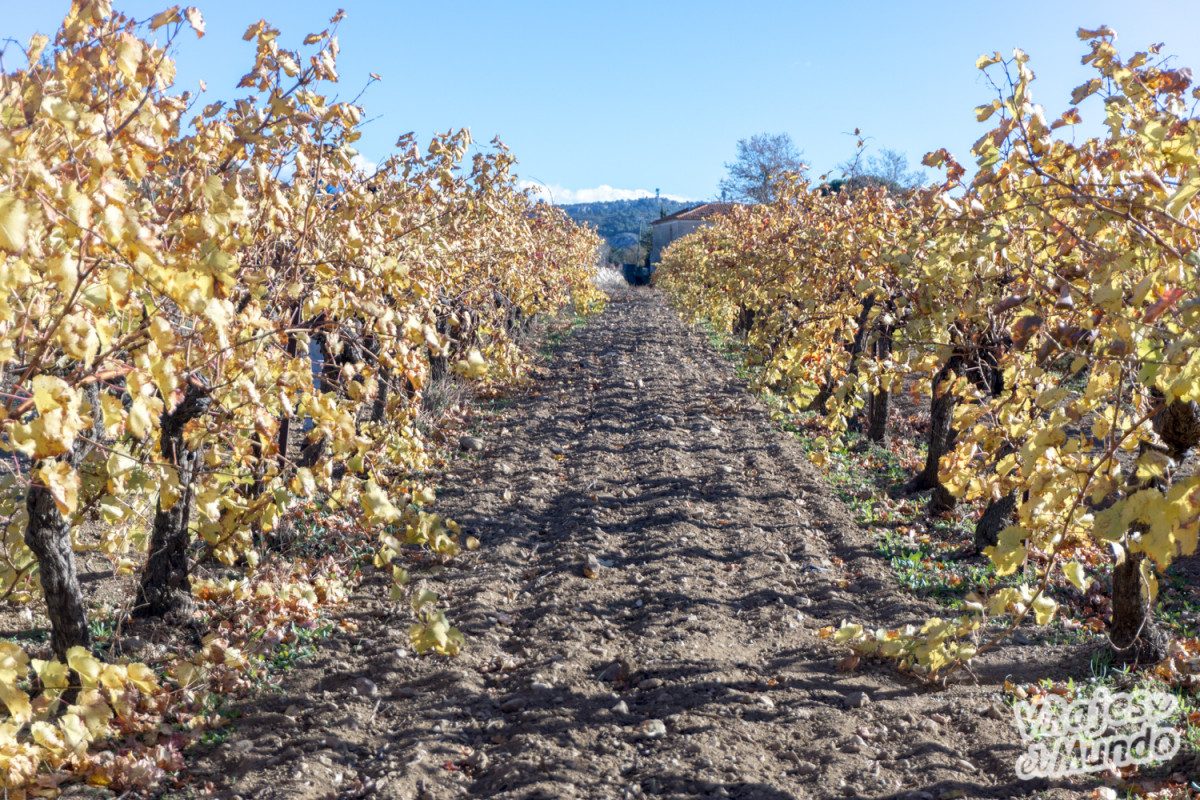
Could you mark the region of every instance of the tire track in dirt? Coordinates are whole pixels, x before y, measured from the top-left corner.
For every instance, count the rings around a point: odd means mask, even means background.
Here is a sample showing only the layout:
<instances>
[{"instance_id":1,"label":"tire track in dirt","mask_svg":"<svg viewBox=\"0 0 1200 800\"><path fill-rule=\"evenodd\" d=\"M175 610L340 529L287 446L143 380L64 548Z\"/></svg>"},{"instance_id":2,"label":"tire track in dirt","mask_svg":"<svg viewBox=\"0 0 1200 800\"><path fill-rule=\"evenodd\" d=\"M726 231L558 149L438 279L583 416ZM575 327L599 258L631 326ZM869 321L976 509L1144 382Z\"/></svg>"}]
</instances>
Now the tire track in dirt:
<instances>
[{"instance_id":1,"label":"tire track in dirt","mask_svg":"<svg viewBox=\"0 0 1200 800\"><path fill-rule=\"evenodd\" d=\"M1039 677L1079 667L1057 651L1002 650L979 666L984 683L934 691L881 666L840 673L841 653L816 636L819 628L848 618L888 626L923 619L936 610L897 590L868 538L820 480L795 440L778 430L724 361L651 290L618 291L608 309L566 339L527 391L479 423L485 451L448 476L440 507L482 540L482 549L417 578L442 595L469 646L456 660L419 659L407 656L406 627L365 586L356 610L360 634L335 637L327 653L298 671L285 692L247 707L234 742L212 752L200 764L226 797L530 798L731 797L776 800L812 797L1083 797L1081 786L1016 783L1012 769L1021 747L1008 717L993 707L994 684L1032 655L1047 664Z\"/></svg>"}]
</instances>

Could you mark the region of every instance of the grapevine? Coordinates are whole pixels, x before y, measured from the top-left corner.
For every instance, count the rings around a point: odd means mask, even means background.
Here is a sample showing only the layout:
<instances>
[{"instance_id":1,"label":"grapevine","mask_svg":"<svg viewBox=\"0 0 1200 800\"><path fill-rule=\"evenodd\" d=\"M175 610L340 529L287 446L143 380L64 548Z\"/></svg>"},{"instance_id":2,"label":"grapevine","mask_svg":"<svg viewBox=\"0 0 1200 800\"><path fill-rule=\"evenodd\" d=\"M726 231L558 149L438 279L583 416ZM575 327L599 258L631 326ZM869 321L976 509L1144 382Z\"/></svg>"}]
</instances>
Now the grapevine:
<instances>
[{"instance_id":1,"label":"grapevine","mask_svg":"<svg viewBox=\"0 0 1200 800\"><path fill-rule=\"evenodd\" d=\"M836 641L930 676L945 676L996 644L1027 617L1045 625L1058 611L1046 588L1057 574L1084 591L1100 567L1112 566L1115 610L1109 636L1117 652L1151 662L1170 653L1150 614L1160 573L1177 557L1196 550L1200 481L1182 462L1200 439L1200 374L1195 354L1200 268L1200 125L1189 71L1169 68L1156 46L1122 60L1107 29L1080 30L1095 77L1075 90L1066 109L1055 118L1033 100L1034 77L1025 52L979 59L996 97L975 110L990 126L973 147L974 178L945 150L932 151L924 162L943 171L938 185L899 195L877 187L838 192L793 175L776 203L744 209L673 245L664 256L662 282L686 314L745 338L762 383L788 398L792 408L822 410L830 438L855 424L880 440L886 423L888 393L907 387L925 390L932 410L927 467L908 484L909 491L932 490L931 511L943 511L962 499L985 507L975 539L1002 577L1023 574L1019 583L970 595L965 614L893 630L868 630L853 621L830 633ZM1104 134L1079 140L1070 133L1098 101ZM990 619L1009 618L1000 632L985 633Z\"/></svg>"},{"instance_id":2,"label":"grapevine","mask_svg":"<svg viewBox=\"0 0 1200 800\"><path fill-rule=\"evenodd\" d=\"M332 575L272 582L274 559L299 508L318 503L332 513L355 515L374 535L375 566L392 574L394 599L410 597L399 555L415 546L449 559L462 547L458 525L434 512L435 490L424 477L436 437L420 420L425 389L452 374L489 384L515 381L527 366L521 332L537 315L594 308L601 297L591 282L597 236L517 188L511 154L498 142L466 161L471 139L465 130L438 136L424 149L406 135L389 158L369 172L355 165L362 106L328 99L336 80L340 13L295 49L286 49L276 28L261 20L244 32L256 53L232 103L213 102L175 89L172 44L180 35L206 35L200 10L174 7L142 22L114 12L108 0L75 0L55 37L35 36L25 51L26 65L0 75L0 444L10 464L0 475L0 595L13 602L44 601L51 620L54 660L31 659L16 645L4 649L0 695L12 718L0 730L0 780L18 794L45 768L121 783L120 768L88 750L116 732L153 728L157 719L187 705L196 686L219 690L228 682L213 672L242 666L236 646L217 639L160 675L143 664L102 663L91 652L85 597L76 578L75 552L100 551L118 573L139 575L131 613L183 622L203 603L253 599L311 611L343 600ZM454 654L464 643L429 592L413 592L412 642L419 651ZM241 567L257 589L191 580L195 553L209 562Z\"/></svg>"}]
</instances>

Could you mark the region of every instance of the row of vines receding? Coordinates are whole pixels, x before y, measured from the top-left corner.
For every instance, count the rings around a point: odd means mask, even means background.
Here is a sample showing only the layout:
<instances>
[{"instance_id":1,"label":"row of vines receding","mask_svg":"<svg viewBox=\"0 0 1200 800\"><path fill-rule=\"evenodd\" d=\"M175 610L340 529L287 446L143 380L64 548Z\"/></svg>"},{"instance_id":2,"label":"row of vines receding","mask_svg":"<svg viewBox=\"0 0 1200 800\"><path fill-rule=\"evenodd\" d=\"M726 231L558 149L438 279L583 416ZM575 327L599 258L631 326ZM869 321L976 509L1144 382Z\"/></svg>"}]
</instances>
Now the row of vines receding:
<instances>
[{"instance_id":1,"label":"row of vines receding","mask_svg":"<svg viewBox=\"0 0 1200 800\"><path fill-rule=\"evenodd\" d=\"M1177 557L1196 551L1200 481L1190 457L1200 438L1200 126L1190 72L1172 67L1156 47L1122 60L1110 29L1079 31L1095 76L1074 91L1065 110L1053 116L1032 99L1033 74L1023 51L979 59L996 97L974 110L990 126L974 145L974 176L943 149L926 155L925 165L942 169L937 185L906 193L870 185L851 190L789 176L776 203L744 208L673 245L665 255L660 280L687 314L744 339L760 385L785 397L792 411L819 411L825 427L814 456L819 463L849 428L882 442L897 394L912 392L927 398L929 429L924 465L904 487L909 493L929 491L929 510L936 514L967 504L978 512L973 546L987 555L999 579L968 595L962 613L892 630L870 630L848 620L833 639L926 675L944 676L990 648L1026 619L1047 624L1059 610L1049 586L1088 590L1098 576L1111 576L1113 611L1108 630L1116 654L1148 662L1188 655L1170 644L1152 615L1159 574ZM1101 116L1085 136L1084 116L1092 108Z\"/></svg>"},{"instance_id":2,"label":"row of vines receding","mask_svg":"<svg viewBox=\"0 0 1200 800\"><path fill-rule=\"evenodd\" d=\"M227 620L286 625L345 598L344 570L316 562L299 571L274 558L298 509L326 508L374 534L374 565L390 574L395 600L412 599L412 646L452 655L463 643L428 591L410 592L400 554L421 547L433 558L450 558L464 545L457 525L433 511L434 489L425 482L435 431L421 417L429 383L454 377L500 383L516 379L526 362L523 333L536 316L597 303L592 274L598 243L596 235L516 187L511 154L498 142L468 158L472 143L465 130L438 136L424 149L408 134L379 166L364 170L355 152L364 109L326 96L337 77L339 15L292 50L265 21L244 32L255 55L232 100L214 102L174 88L173 42L181 35L205 35L199 10L175 7L140 22L112 11L108 0L75 0L55 37L35 36L11 69L16 45L6 47L0 81L0 451L0 595L7 603L43 602L52 630L46 659L0 642L0 698L10 717L0 725L0 782L9 796L50 789L70 774L100 784L142 786L178 766L178 743L160 732L201 723L205 697L234 685L247 656L229 637L209 635L195 653L156 666L97 658L75 560L80 551L102 555L127 582L129 614L187 627L197 603L224 604ZM223 565L241 580L198 579L196 563ZM115 738L125 742L119 754L102 746Z\"/></svg>"}]
</instances>

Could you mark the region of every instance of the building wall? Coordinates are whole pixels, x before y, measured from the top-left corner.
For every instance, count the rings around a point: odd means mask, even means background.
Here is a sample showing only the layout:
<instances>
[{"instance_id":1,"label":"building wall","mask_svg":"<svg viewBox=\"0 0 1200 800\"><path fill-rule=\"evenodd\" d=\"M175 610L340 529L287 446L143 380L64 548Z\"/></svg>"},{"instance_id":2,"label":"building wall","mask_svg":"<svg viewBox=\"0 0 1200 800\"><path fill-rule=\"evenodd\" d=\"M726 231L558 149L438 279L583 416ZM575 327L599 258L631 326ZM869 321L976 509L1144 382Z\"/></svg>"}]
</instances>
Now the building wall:
<instances>
[{"instance_id":1,"label":"building wall","mask_svg":"<svg viewBox=\"0 0 1200 800\"><path fill-rule=\"evenodd\" d=\"M662 250L675 240L692 232L706 223L706 220L675 220L651 225L652 237L650 259L650 264L657 264L661 259Z\"/></svg>"}]
</instances>

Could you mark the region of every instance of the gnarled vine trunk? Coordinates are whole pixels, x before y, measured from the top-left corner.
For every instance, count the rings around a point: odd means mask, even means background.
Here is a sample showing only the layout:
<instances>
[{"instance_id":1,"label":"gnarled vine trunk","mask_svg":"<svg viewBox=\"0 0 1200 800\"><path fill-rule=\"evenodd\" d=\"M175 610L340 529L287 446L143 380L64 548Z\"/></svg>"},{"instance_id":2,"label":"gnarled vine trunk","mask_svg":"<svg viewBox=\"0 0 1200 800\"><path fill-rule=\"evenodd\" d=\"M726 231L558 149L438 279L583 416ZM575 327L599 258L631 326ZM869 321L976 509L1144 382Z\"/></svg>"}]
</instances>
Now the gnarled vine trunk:
<instances>
[{"instance_id":1,"label":"gnarled vine trunk","mask_svg":"<svg viewBox=\"0 0 1200 800\"><path fill-rule=\"evenodd\" d=\"M157 504L147 562L142 575L133 612L138 617L176 616L184 617L190 614L192 603L187 549L189 542L189 524L199 452L188 448L184 440L184 430L186 425L206 412L211 402L208 388L201 384L189 381L183 400L171 411L162 416L160 448L165 461L174 467L178 475L179 496L169 508L163 508L161 496Z\"/></svg>"},{"instance_id":2,"label":"gnarled vine trunk","mask_svg":"<svg viewBox=\"0 0 1200 800\"><path fill-rule=\"evenodd\" d=\"M954 509L957 500L941 483L939 477L940 459L954 447L957 433L953 428L953 417L958 398L950 385L958 376L965 376L975 387L995 397L1004 391L1003 373L999 365L1000 354L1007 345L1004 339L989 335L976 340L970 352L958 348L935 375L931 394L929 438L925 466L905 487L905 492L912 493L932 489L928 509L933 515Z\"/></svg>"},{"instance_id":3,"label":"gnarled vine trunk","mask_svg":"<svg viewBox=\"0 0 1200 800\"><path fill-rule=\"evenodd\" d=\"M1115 657L1123 662L1153 663L1165 657L1168 637L1156 623L1141 569L1145 554L1127 552L1123 562L1114 568L1110 638ZM1194 402L1166 402L1161 392L1151 391L1151 401L1155 407L1152 422L1153 428L1165 445L1173 465L1185 458L1188 452L1200 442L1200 405ZM1154 477L1139 488L1153 488L1164 492L1170 487L1170 468L1164 476Z\"/></svg>"},{"instance_id":4,"label":"gnarled vine trunk","mask_svg":"<svg viewBox=\"0 0 1200 800\"><path fill-rule=\"evenodd\" d=\"M86 612L78 579L68 523L59 510L48 487L32 482L26 497L28 517L24 540L38 561L39 575L51 628L51 645L56 658L65 662L67 650L75 646L90 647L90 637Z\"/></svg>"},{"instance_id":5,"label":"gnarled vine trunk","mask_svg":"<svg viewBox=\"0 0 1200 800\"><path fill-rule=\"evenodd\" d=\"M848 374L855 374L858 369L858 362L862 351L866 333L866 326L871 311L877 302L873 296L868 296L862 300L860 311L856 319L856 330L853 338L847 346L847 350L850 355L850 362L847 370ZM817 394L803 410L826 413L828 401L832 396L832 377L827 375Z\"/></svg>"},{"instance_id":6,"label":"gnarled vine trunk","mask_svg":"<svg viewBox=\"0 0 1200 800\"><path fill-rule=\"evenodd\" d=\"M379 372L377 395L374 399L370 416L370 421L377 424L383 422L387 407L389 397L392 374L390 369L386 367L382 367Z\"/></svg>"},{"instance_id":7,"label":"gnarled vine trunk","mask_svg":"<svg viewBox=\"0 0 1200 800\"><path fill-rule=\"evenodd\" d=\"M450 372L450 364L448 355L435 355L430 351L429 358L429 379L431 383L446 377ZM442 312L437 314L435 329L440 336L444 337L448 336L450 325L449 320L450 314Z\"/></svg>"},{"instance_id":8,"label":"gnarled vine trunk","mask_svg":"<svg viewBox=\"0 0 1200 800\"><path fill-rule=\"evenodd\" d=\"M935 505L934 500L944 501L945 497L938 497L938 488L942 495L949 495L939 481L939 468L940 458L953 447L955 435L952 426L953 413L956 397L948 385L961 369L962 356L956 353L939 369L933 380L930 408L930 428L927 445L927 454L924 468L905 487L905 492L914 493L930 489L935 489L935 497L931 499L931 512Z\"/></svg>"},{"instance_id":9,"label":"gnarled vine trunk","mask_svg":"<svg viewBox=\"0 0 1200 800\"><path fill-rule=\"evenodd\" d=\"M997 545L999 533L1014 523L1018 497L1016 492L1011 492L1001 497L990 501L977 521L974 531L974 545L977 552L982 552L985 548Z\"/></svg>"},{"instance_id":10,"label":"gnarled vine trunk","mask_svg":"<svg viewBox=\"0 0 1200 800\"><path fill-rule=\"evenodd\" d=\"M1124 561L1114 568L1112 593L1113 615L1110 633L1110 639L1116 659L1122 663L1137 662L1141 664L1152 664L1165 657L1168 638L1161 628L1155 623L1146 585L1141 573L1141 565L1145 557L1142 553L1126 553Z\"/></svg>"},{"instance_id":11,"label":"gnarled vine trunk","mask_svg":"<svg viewBox=\"0 0 1200 800\"><path fill-rule=\"evenodd\" d=\"M740 305L733 324L732 332L736 335L745 337L753 327L756 315L754 310Z\"/></svg>"}]
</instances>

